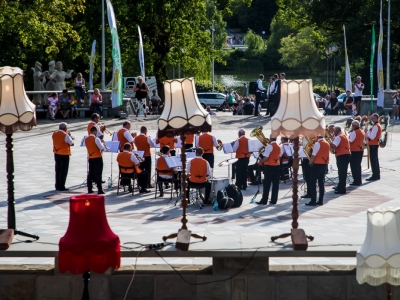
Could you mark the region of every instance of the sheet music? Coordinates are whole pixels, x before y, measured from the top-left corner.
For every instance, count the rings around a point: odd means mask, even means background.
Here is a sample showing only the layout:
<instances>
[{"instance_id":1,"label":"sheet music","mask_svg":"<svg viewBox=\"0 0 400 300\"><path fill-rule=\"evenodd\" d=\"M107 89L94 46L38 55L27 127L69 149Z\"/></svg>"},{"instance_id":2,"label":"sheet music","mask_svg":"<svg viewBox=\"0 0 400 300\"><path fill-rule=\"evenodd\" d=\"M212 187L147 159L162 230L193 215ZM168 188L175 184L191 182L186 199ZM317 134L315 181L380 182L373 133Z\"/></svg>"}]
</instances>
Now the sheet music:
<instances>
[{"instance_id":1,"label":"sheet music","mask_svg":"<svg viewBox=\"0 0 400 300\"><path fill-rule=\"evenodd\" d=\"M140 158L143 158L144 154L145 151L133 150L132 149L132 153L137 153Z\"/></svg>"},{"instance_id":2,"label":"sheet music","mask_svg":"<svg viewBox=\"0 0 400 300\"><path fill-rule=\"evenodd\" d=\"M104 141L104 145L109 149L107 151L105 148L104 152L117 153L119 153L120 146L120 142L118 141Z\"/></svg>"},{"instance_id":3,"label":"sheet music","mask_svg":"<svg viewBox=\"0 0 400 300\"><path fill-rule=\"evenodd\" d=\"M172 157L164 157L166 163L169 168L171 168L182 167L182 163L180 157L174 156L170 156Z\"/></svg>"},{"instance_id":4,"label":"sheet music","mask_svg":"<svg viewBox=\"0 0 400 300\"><path fill-rule=\"evenodd\" d=\"M182 146L182 141L180 137L180 136L175 137L177 138L177 143L175 143L175 148L181 148Z\"/></svg>"},{"instance_id":5,"label":"sheet music","mask_svg":"<svg viewBox=\"0 0 400 300\"><path fill-rule=\"evenodd\" d=\"M80 147L86 147L85 141L87 137L88 136L84 136L81 141Z\"/></svg>"},{"instance_id":6,"label":"sheet music","mask_svg":"<svg viewBox=\"0 0 400 300\"><path fill-rule=\"evenodd\" d=\"M231 143L225 143L221 146L223 146L223 150L225 154L231 153L235 152L233 150L233 147Z\"/></svg>"},{"instance_id":7,"label":"sheet music","mask_svg":"<svg viewBox=\"0 0 400 300\"><path fill-rule=\"evenodd\" d=\"M258 140L248 140L248 151L251 152L258 152L258 150L264 145Z\"/></svg>"},{"instance_id":8,"label":"sheet music","mask_svg":"<svg viewBox=\"0 0 400 300\"><path fill-rule=\"evenodd\" d=\"M186 157L187 159L191 159L196 157L196 153L194 152L184 152L186 153ZM181 158L181 155L177 156Z\"/></svg>"},{"instance_id":9,"label":"sheet music","mask_svg":"<svg viewBox=\"0 0 400 300\"><path fill-rule=\"evenodd\" d=\"M112 136L111 141L118 141L118 136L117 132L113 132Z\"/></svg>"}]
</instances>

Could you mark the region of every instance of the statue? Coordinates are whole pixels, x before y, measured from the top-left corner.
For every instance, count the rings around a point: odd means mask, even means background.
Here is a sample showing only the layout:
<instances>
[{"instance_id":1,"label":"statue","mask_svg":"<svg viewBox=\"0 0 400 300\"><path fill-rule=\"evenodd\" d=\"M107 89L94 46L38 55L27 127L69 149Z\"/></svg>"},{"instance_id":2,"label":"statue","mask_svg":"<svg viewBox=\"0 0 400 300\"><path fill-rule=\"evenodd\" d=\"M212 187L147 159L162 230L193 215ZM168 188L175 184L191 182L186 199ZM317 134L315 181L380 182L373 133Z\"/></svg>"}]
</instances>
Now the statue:
<instances>
[{"instance_id":1,"label":"statue","mask_svg":"<svg viewBox=\"0 0 400 300\"><path fill-rule=\"evenodd\" d=\"M45 73L43 73L41 67L42 67L41 63L36 61L35 63L35 67L32 67L34 83L34 91L43 91L45 82L46 82ZM36 94L34 97L34 103L40 105L41 103L41 94Z\"/></svg>"},{"instance_id":2,"label":"statue","mask_svg":"<svg viewBox=\"0 0 400 300\"><path fill-rule=\"evenodd\" d=\"M50 77L53 73L55 69L55 61L53 60L51 61L50 61L48 65L49 65L49 70L44 72L45 76L49 79L50 79ZM49 80L46 85L46 86L45 90L50 91L54 91L54 82L51 80Z\"/></svg>"},{"instance_id":3,"label":"statue","mask_svg":"<svg viewBox=\"0 0 400 300\"><path fill-rule=\"evenodd\" d=\"M49 75L49 79L54 82L54 88L53 90L57 91L61 91L66 88L65 83L65 79L70 79L72 76L73 69L67 72L63 71L63 66L61 61L58 61L55 65L55 69L53 73Z\"/></svg>"}]
</instances>

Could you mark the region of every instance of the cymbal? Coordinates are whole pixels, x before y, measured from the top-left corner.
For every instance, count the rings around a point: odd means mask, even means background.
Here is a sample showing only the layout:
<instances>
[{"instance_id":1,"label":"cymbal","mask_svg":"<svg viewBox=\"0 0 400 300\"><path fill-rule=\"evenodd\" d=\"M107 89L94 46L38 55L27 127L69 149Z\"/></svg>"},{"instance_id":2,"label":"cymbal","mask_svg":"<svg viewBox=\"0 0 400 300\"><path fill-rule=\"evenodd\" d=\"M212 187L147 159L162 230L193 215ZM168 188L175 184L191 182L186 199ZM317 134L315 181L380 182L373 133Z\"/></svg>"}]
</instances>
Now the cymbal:
<instances>
[{"instance_id":1,"label":"cymbal","mask_svg":"<svg viewBox=\"0 0 400 300\"><path fill-rule=\"evenodd\" d=\"M233 159L228 159L223 161L218 164L219 167L226 166L230 165L238 161L238 159L236 158L231 158Z\"/></svg>"}]
</instances>

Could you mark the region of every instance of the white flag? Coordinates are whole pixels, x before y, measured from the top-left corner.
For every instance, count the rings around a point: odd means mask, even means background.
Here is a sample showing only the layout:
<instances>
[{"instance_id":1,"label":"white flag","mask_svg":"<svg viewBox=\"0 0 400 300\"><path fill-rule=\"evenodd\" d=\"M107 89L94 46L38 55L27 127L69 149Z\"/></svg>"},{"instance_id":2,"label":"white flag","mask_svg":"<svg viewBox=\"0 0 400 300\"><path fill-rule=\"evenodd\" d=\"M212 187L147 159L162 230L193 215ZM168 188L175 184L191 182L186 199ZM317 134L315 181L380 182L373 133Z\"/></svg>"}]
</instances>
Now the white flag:
<instances>
[{"instance_id":1,"label":"white flag","mask_svg":"<svg viewBox=\"0 0 400 300\"><path fill-rule=\"evenodd\" d=\"M383 68L382 55L383 35L382 14L382 0L381 0L380 7L380 27L378 45L377 66L377 76L378 84L377 103L377 107L383 107L384 105L384 79Z\"/></svg>"},{"instance_id":2,"label":"white flag","mask_svg":"<svg viewBox=\"0 0 400 300\"><path fill-rule=\"evenodd\" d=\"M139 42L139 62L141 70L141 75L143 78L144 81L145 79L145 74L144 57L143 45L141 31L139 26L138 25Z\"/></svg>"},{"instance_id":3,"label":"white flag","mask_svg":"<svg viewBox=\"0 0 400 300\"><path fill-rule=\"evenodd\" d=\"M351 76L349 63L348 58L347 51L346 38L345 27L343 24L344 36L345 56L345 85L346 91L352 91Z\"/></svg>"}]
</instances>

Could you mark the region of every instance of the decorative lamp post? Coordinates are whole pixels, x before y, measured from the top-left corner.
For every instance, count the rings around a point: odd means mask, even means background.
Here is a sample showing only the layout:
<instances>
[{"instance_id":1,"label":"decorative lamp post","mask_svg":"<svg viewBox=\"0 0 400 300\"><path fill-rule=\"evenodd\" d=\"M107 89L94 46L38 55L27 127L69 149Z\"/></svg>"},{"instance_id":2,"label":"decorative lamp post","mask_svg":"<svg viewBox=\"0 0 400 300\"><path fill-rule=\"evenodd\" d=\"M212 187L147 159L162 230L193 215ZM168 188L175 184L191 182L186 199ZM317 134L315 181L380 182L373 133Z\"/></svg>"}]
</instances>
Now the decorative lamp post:
<instances>
[{"instance_id":1,"label":"decorative lamp post","mask_svg":"<svg viewBox=\"0 0 400 300\"><path fill-rule=\"evenodd\" d=\"M177 237L176 248L187 251L189 247L190 236L206 240L205 236L202 237L196 234L191 234L186 225L187 221L186 216L186 212L188 201L186 198L186 189L187 185L186 178L186 170L185 133L195 133L211 131L212 127L211 118L208 112L203 109L197 97L193 78L186 78L182 79L169 80L164 82L165 104L162 114L158 120L158 137L180 135L182 143L181 153L182 167L182 207L183 211L181 220L182 226L178 233L163 237L164 242L168 239Z\"/></svg>"},{"instance_id":2,"label":"decorative lamp post","mask_svg":"<svg viewBox=\"0 0 400 300\"><path fill-rule=\"evenodd\" d=\"M0 68L0 131L6 134L6 155L8 210L7 219L8 225L7 230L0 230L0 249L5 250L9 247L15 234L32 238L38 240L38 236L26 233L16 230L15 202L14 193L14 170L12 134L17 130L29 131L36 123L35 106L26 95L23 80L23 72L20 68L6 66Z\"/></svg>"},{"instance_id":3,"label":"decorative lamp post","mask_svg":"<svg viewBox=\"0 0 400 300\"><path fill-rule=\"evenodd\" d=\"M367 210L367 233L363 245L357 252L357 264L356 277L359 284L367 283L373 286L377 286L387 282L387 299L391 300L391 285L400 285L400 208L378 208Z\"/></svg>"},{"instance_id":4,"label":"decorative lamp post","mask_svg":"<svg viewBox=\"0 0 400 300\"><path fill-rule=\"evenodd\" d=\"M298 228L298 179L299 159L298 155L299 145L299 136L313 138L317 136L323 136L325 132L325 120L323 116L319 111L313 97L312 79L306 79L304 80L286 80L281 82L281 97L280 104L277 111L271 121L271 137L284 136L294 140L293 180L292 211L292 226L291 233L284 234L272 237L271 240L274 241L279 238L291 236L294 250L305 250L308 248L307 239L313 240L313 236L306 236L304 230Z\"/></svg>"}]
</instances>

